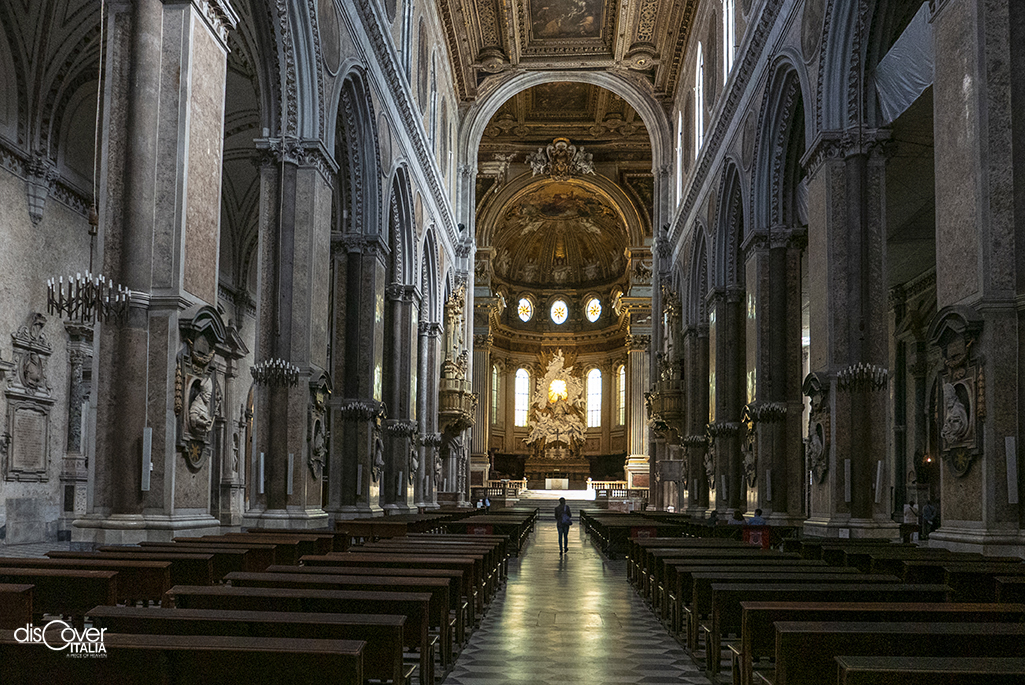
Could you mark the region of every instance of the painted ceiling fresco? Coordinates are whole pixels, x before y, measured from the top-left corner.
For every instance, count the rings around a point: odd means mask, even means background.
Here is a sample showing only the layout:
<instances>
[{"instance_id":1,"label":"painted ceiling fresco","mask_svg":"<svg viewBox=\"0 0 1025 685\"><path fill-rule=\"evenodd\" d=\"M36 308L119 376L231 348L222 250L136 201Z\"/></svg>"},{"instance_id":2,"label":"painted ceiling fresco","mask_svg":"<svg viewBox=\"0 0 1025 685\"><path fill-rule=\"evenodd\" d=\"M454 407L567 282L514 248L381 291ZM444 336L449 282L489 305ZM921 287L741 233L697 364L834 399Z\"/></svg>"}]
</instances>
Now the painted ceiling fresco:
<instances>
[{"instance_id":1,"label":"painted ceiling fresco","mask_svg":"<svg viewBox=\"0 0 1025 685\"><path fill-rule=\"evenodd\" d=\"M506 3L495 0L437 0L440 14L445 24L449 50L455 62L453 69L461 99L470 100L514 71L558 68L628 70L638 80L648 83L656 98L666 102L672 100L680 72L680 61L693 21L698 0L512 0Z\"/></svg>"}]
</instances>

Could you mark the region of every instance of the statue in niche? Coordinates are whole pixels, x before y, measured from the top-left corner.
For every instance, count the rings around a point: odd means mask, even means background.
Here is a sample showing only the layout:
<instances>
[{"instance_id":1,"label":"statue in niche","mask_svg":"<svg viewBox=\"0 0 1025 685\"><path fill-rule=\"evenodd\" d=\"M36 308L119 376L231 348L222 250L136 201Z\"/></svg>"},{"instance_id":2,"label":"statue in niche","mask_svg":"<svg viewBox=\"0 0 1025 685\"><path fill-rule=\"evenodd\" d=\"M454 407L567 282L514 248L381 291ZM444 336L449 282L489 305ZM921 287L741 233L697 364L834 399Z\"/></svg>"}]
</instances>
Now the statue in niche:
<instances>
[{"instance_id":1,"label":"statue in niche","mask_svg":"<svg viewBox=\"0 0 1025 685\"><path fill-rule=\"evenodd\" d=\"M508 251L502 251L498 256L495 262L495 269L498 274L504 277L508 272L511 260Z\"/></svg>"},{"instance_id":2,"label":"statue in niche","mask_svg":"<svg viewBox=\"0 0 1025 685\"><path fill-rule=\"evenodd\" d=\"M372 478L375 483L379 482L385 465L384 456L384 447L382 439L379 435L375 435L374 442L373 459L371 471Z\"/></svg>"},{"instance_id":3,"label":"statue in niche","mask_svg":"<svg viewBox=\"0 0 1025 685\"><path fill-rule=\"evenodd\" d=\"M585 264L583 268L585 278L590 281L595 280L599 277L599 265L596 261L592 261Z\"/></svg>"},{"instance_id":4,"label":"statue in niche","mask_svg":"<svg viewBox=\"0 0 1025 685\"><path fill-rule=\"evenodd\" d=\"M826 458L822 425L815 422L806 441L806 456L808 469L814 473L817 482L822 482L827 469L827 462Z\"/></svg>"},{"instance_id":5,"label":"statue in niche","mask_svg":"<svg viewBox=\"0 0 1025 685\"><path fill-rule=\"evenodd\" d=\"M450 359L456 359L464 348L464 314L463 310L465 297L465 286L460 285L451 295L445 303L445 315L446 357Z\"/></svg>"},{"instance_id":6,"label":"statue in niche","mask_svg":"<svg viewBox=\"0 0 1025 685\"><path fill-rule=\"evenodd\" d=\"M414 442L411 441L408 462L408 480L411 485L415 482L415 477L419 470L420 462L418 455L418 450Z\"/></svg>"},{"instance_id":7,"label":"statue in niche","mask_svg":"<svg viewBox=\"0 0 1025 685\"><path fill-rule=\"evenodd\" d=\"M318 420L314 425L313 435L310 447L309 467L314 478L318 480L322 478L327 454L326 437L322 422Z\"/></svg>"},{"instance_id":8,"label":"statue in niche","mask_svg":"<svg viewBox=\"0 0 1025 685\"><path fill-rule=\"evenodd\" d=\"M194 382L190 388L188 414L188 430L194 436L205 436L212 428L214 420L212 411L213 381L211 377L207 376Z\"/></svg>"},{"instance_id":9,"label":"statue in niche","mask_svg":"<svg viewBox=\"0 0 1025 685\"><path fill-rule=\"evenodd\" d=\"M955 444L964 440L969 431L969 418L968 411L969 399L963 385L959 384L943 383L944 421L940 434L947 445Z\"/></svg>"}]
</instances>

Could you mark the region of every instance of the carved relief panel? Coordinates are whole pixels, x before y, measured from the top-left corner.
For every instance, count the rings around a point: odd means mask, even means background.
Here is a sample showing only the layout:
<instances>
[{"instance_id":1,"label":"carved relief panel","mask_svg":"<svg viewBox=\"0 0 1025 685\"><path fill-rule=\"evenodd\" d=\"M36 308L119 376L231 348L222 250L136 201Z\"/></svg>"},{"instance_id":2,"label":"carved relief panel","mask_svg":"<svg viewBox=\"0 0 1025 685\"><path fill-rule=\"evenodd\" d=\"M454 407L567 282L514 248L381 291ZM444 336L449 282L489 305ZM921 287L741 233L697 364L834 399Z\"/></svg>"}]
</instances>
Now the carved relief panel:
<instances>
[{"instance_id":1,"label":"carved relief panel","mask_svg":"<svg viewBox=\"0 0 1025 685\"><path fill-rule=\"evenodd\" d=\"M940 350L943 362L937 378L933 416L935 428L933 432L938 444L933 446L955 477L966 476L972 463L982 452L982 431L978 428L985 415L984 373L972 348L982 329L982 321L973 310L962 307L949 307L940 311L930 331L930 339Z\"/></svg>"},{"instance_id":2,"label":"carved relief panel","mask_svg":"<svg viewBox=\"0 0 1025 685\"><path fill-rule=\"evenodd\" d=\"M47 377L47 366L52 350L42 330L47 320L42 313L32 313L25 325L12 335L13 357L13 374L5 393L7 404L7 428L3 438L3 472L5 480L26 481L46 481L49 457L50 413L54 400Z\"/></svg>"}]
</instances>

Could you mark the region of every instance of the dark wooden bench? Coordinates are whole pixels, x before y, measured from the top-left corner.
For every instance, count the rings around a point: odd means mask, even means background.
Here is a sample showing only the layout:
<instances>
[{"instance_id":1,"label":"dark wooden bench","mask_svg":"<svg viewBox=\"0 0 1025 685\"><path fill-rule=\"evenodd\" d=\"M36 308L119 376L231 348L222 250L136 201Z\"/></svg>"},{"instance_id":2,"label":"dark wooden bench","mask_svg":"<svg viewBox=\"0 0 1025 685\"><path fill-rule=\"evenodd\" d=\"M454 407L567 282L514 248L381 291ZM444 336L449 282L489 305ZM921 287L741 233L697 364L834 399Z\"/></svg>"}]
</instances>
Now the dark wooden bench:
<instances>
[{"instance_id":1,"label":"dark wooden bench","mask_svg":"<svg viewBox=\"0 0 1025 685\"><path fill-rule=\"evenodd\" d=\"M239 549L256 549L271 550L268 564L296 564L300 555L296 552L300 543L296 541L279 541L275 538L260 536L258 541L224 535L223 536L183 537L174 538L175 543L193 545L206 545Z\"/></svg>"},{"instance_id":2,"label":"dark wooden bench","mask_svg":"<svg viewBox=\"0 0 1025 685\"><path fill-rule=\"evenodd\" d=\"M363 641L321 640L216 636L103 634L106 658L68 658L67 651L53 651L42 645L27 645L16 642L11 631L0 631L0 682L24 685L52 685L56 683L116 683L120 685L151 685L155 683L243 683L247 685L278 685L284 677L290 685L322 685L327 682L340 685L362 685L364 680L362 665Z\"/></svg>"},{"instance_id":3,"label":"dark wooden bench","mask_svg":"<svg viewBox=\"0 0 1025 685\"><path fill-rule=\"evenodd\" d=\"M266 573L293 573L341 575L446 578L450 583L450 605L452 610L456 612L456 630L455 641L461 646L466 640L466 621L473 616L470 600L473 592L468 579L464 579L464 574L461 570L447 569L421 568L417 569L351 566L303 566L295 567L284 565L273 565L266 569Z\"/></svg>"},{"instance_id":4,"label":"dark wooden bench","mask_svg":"<svg viewBox=\"0 0 1025 685\"><path fill-rule=\"evenodd\" d=\"M95 607L89 614L94 626L107 629L114 633L133 634L208 635L310 639L361 640L366 642L363 653L364 678L386 681L403 685L412 669L403 663L403 627L406 617L396 615L275 612L252 611L248 612L217 610L166 608L107 607Z\"/></svg>"},{"instance_id":5,"label":"dark wooden bench","mask_svg":"<svg viewBox=\"0 0 1025 685\"><path fill-rule=\"evenodd\" d=\"M1025 671L1025 657L927 657L903 656L840 656L836 658L838 668L837 681L839 685L1021 685Z\"/></svg>"},{"instance_id":6,"label":"dark wooden bench","mask_svg":"<svg viewBox=\"0 0 1025 685\"><path fill-rule=\"evenodd\" d=\"M464 574L464 582L469 578L469 585L475 596L473 606L477 613L470 613L473 620L482 614L485 601L479 563L474 557L403 555L349 552L342 554L320 555L312 555L301 558L305 566L354 566L417 569L418 568L437 568L461 570Z\"/></svg>"},{"instance_id":7,"label":"dark wooden bench","mask_svg":"<svg viewBox=\"0 0 1025 685\"><path fill-rule=\"evenodd\" d=\"M420 651L419 681L421 685L434 685L434 643L429 632L431 594L391 592L235 587L223 586L175 586L168 593L169 605L180 608L215 609L234 611L272 611L338 613L370 613L406 616L404 635L405 644Z\"/></svg>"},{"instance_id":8,"label":"dark wooden bench","mask_svg":"<svg viewBox=\"0 0 1025 685\"><path fill-rule=\"evenodd\" d=\"M264 528L247 528L243 533L251 536L268 535L296 535L311 536L319 540L319 549L323 549L325 553L333 551L340 552L348 551L346 536L325 528L296 530ZM251 538L256 542L256 538Z\"/></svg>"},{"instance_id":9,"label":"dark wooden bench","mask_svg":"<svg viewBox=\"0 0 1025 685\"><path fill-rule=\"evenodd\" d=\"M917 585L898 583L861 583L854 579L861 576L839 576L826 583L795 582L789 583L713 583L711 608L708 634L717 642L724 636L741 633L742 625L742 611L741 602L877 602L892 603L896 602L933 603L949 601L950 589L943 585ZM711 651L719 647L707 647L706 652L719 654ZM696 637L691 650L697 650Z\"/></svg>"},{"instance_id":10,"label":"dark wooden bench","mask_svg":"<svg viewBox=\"0 0 1025 685\"><path fill-rule=\"evenodd\" d=\"M170 584L208 585L213 583L213 554L184 554L155 552L151 553L143 552L141 548L136 548L141 552L87 552L53 551L45 553L47 557L53 559L82 560L102 560L109 559L131 561L164 561L170 563Z\"/></svg>"},{"instance_id":11,"label":"dark wooden bench","mask_svg":"<svg viewBox=\"0 0 1025 685\"><path fill-rule=\"evenodd\" d=\"M226 573L236 570L255 571L263 571L267 566L277 563L275 545L267 544L228 542L215 543L182 541L177 543L157 542L140 542L139 546L147 550L183 553L201 553L214 555L214 570L215 578L223 577L222 569ZM238 568L236 558L241 558L242 568Z\"/></svg>"},{"instance_id":12,"label":"dark wooden bench","mask_svg":"<svg viewBox=\"0 0 1025 685\"><path fill-rule=\"evenodd\" d=\"M295 544L296 553L297 557L306 554L325 554L334 551L334 534L319 534L282 530L275 533L265 530L261 532L230 532L221 534L217 537L237 540L244 543L249 542L257 543L288 544Z\"/></svg>"},{"instance_id":13,"label":"dark wooden bench","mask_svg":"<svg viewBox=\"0 0 1025 685\"><path fill-rule=\"evenodd\" d=\"M399 576L347 575L273 572L254 573L238 572L227 575L224 579L235 587L250 587L341 590L427 593L431 594L430 611L430 623L439 630L441 646L441 663L446 670L451 665L453 656L453 635L454 619L450 619L451 608L449 599L450 581L446 578L434 578Z\"/></svg>"},{"instance_id":14,"label":"dark wooden bench","mask_svg":"<svg viewBox=\"0 0 1025 685\"><path fill-rule=\"evenodd\" d=\"M899 579L894 576L863 574L854 569L827 567L835 572L830 573L821 568L813 567L793 567L780 569L771 569L760 572L724 572L720 569L714 572L690 573L693 584L692 596L689 608L689 615L692 623L696 621L705 634L706 656L706 670L713 676L718 673L722 639L732 633L740 634L742 613L733 614L734 621L730 623L719 622L714 624L712 620L701 622L703 618L712 616L712 586L717 584L765 582L771 584L810 584L831 582L838 583L857 583L862 585L899 583ZM695 636L693 646L698 644Z\"/></svg>"},{"instance_id":15,"label":"dark wooden bench","mask_svg":"<svg viewBox=\"0 0 1025 685\"><path fill-rule=\"evenodd\" d=\"M87 610L99 604L116 605L118 596L117 583L118 571L30 568L2 568L0 572L0 584L33 584L33 617L48 614L73 617L77 625L81 625Z\"/></svg>"},{"instance_id":16,"label":"dark wooden bench","mask_svg":"<svg viewBox=\"0 0 1025 685\"><path fill-rule=\"evenodd\" d=\"M725 562L735 559L759 559L780 558L801 559L797 555L761 549L753 546L744 546L725 549L706 548L665 550L667 551L650 550L648 556L648 566L641 579L640 591L644 597L653 597L659 585L663 583L667 572L667 565L681 560L704 559L710 560L719 559Z\"/></svg>"},{"instance_id":17,"label":"dark wooden bench","mask_svg":"<svg viewBox=\"0 0 1025 685\"><path fill-rule=\"evenodd\" d=\"M171 585L170 562L164 561L152 561L105 559L72 559L0 557L0 573L9 568L48 569L69 569L113 571L118 573L117 581L118 601L124 603L130 603L134 601L151 601L158 604Z\"/></svg>"},{"instance_id":18,"label":"dark wooden bench","mask_svg":"<svg viewBox=\"0 0 1025 685\"><path fill-rule=\"evenodd\" d=\"M801 621L866 622L870 621L911 622L1018 622L1025 618L1025 605L995 604L916 603L838 602L746 602L741 602L742 616L741 640L731 646L735 664L733 671L735 684L750 685L754 660L773 656L775 651L775 634L774 623L778 621Z\"/></svg>"},{"instance_id":19,"label":"dark wooden bench","mask_svg":"<svg viewBox=\"0 0 1025 685\"><path fill-rule=\"evenodd\" d=\"M996 591L996 601L1003 603L1025 603L1025 577L1019 576L995 576L994 580Z\"/></svg>"},{"instance_id":20,"label":"dark wooden bench","mask_svg":"<svg viewBox=\"0 0 1025 685\"><path fill-rule=\"evenodd\" d=\"M867 622L776 622L775 672L755 672L754 682L767 682L776 685L817 685L823 682L823 673L831 680L836 672L835 656L936 656L969 658L1020 654L1025 636L1025 625L1001 623Z\"/></svg>"},{"instance_id":21,"label":"dark wooden bench","mask_svg":"<svg viewBox=\"0 0 1025 685\"><path fill-rule=\"evenodd\" d=\"M32 602L34 585L29 584L0 584L0 629L8 629L13 630L31 623L33 606Z\"/></svg>"},{"instance_id":22,"label":"dark wooden bench","mask_svg":"<svg viewBox=\"0 0 1025 685\"><path fill-rule=\"evenodd\" d=\"M497 591L502 573L502 561L494 549L486 546L459 544L402 543L391 539L354 547L354 552L363 553L404 554L426 556L457 556L477 558L479 579L484 592L485 601L489 601Z\"/></svg>"},{"instance_id":23,"label":"dark wooden bench","mask_svg":"<svg viewBox=\"0 0 1025 685\"><path fill-rule=\"evenodd\" d=\"M991 602L996 600L996 584L994 578L998 576L1014 576L1025 577L1025 563L954 563L943 566L944 576L944 583L951 587L955 601L974 602Z\"/></svg>"}]
</instances>

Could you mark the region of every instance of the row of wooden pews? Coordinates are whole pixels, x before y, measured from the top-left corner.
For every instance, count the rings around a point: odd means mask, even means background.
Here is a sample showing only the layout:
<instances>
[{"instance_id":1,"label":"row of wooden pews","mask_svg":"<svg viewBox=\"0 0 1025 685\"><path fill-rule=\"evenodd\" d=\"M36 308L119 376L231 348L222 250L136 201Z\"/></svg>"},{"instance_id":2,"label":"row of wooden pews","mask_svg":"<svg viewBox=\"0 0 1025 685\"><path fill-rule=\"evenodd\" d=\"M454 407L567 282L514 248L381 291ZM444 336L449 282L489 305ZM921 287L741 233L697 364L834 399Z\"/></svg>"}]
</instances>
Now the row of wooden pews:
<instances>
[{"instance_id":1,"label":"row of wooden pews","mask_svg":"<svg viewBox=\"0 0 1025 685\"><path fill-rule=\"evenodd\" d=\"M358 530L355 522L339 522L337 530L250 530L244 533L178 538L171 542L104 547L94 552L53 552L45 559L0 560L0 629L0 682L40 682L62 677L125 682L193 682L195 673L231 673L217 681L280 682L283 667L291 682L387 682L403 685L415 677L421 685L434 685L450 666L505 577L509 552L518 549L520 530L533 525L537 510L506 513L503 519L516 537L500 534L452 534L434 519L422 527L415 520L386 522L389 528ZM108 654L106 659L64 659L64 653L18 642L14 629L56 619L86 630L103 631ZM311 668L317 677L291 676L290 663L309 675ZM89 672L79 661L105 662Z\"/></svg>"},{"instance_id":2,"label":"row of wooden pews","mask_svg":"<svg viewBox=\"0 0 1025 685\"><path fill-rule=\"evenodd\" d=\"M627 577L673 634L683 641L697 660L703 656L707 674L716 683L724 643L731 660L734 685L806 685L825 683L924 683L927 676L930 683L1025 682L1025 605L1004 601L1025 578L1025 563L1018 557L996 558L884 541L799 539L769 550L730 539L706 537L634 538L629 541Z\"/></svg>"}]
</instances>

